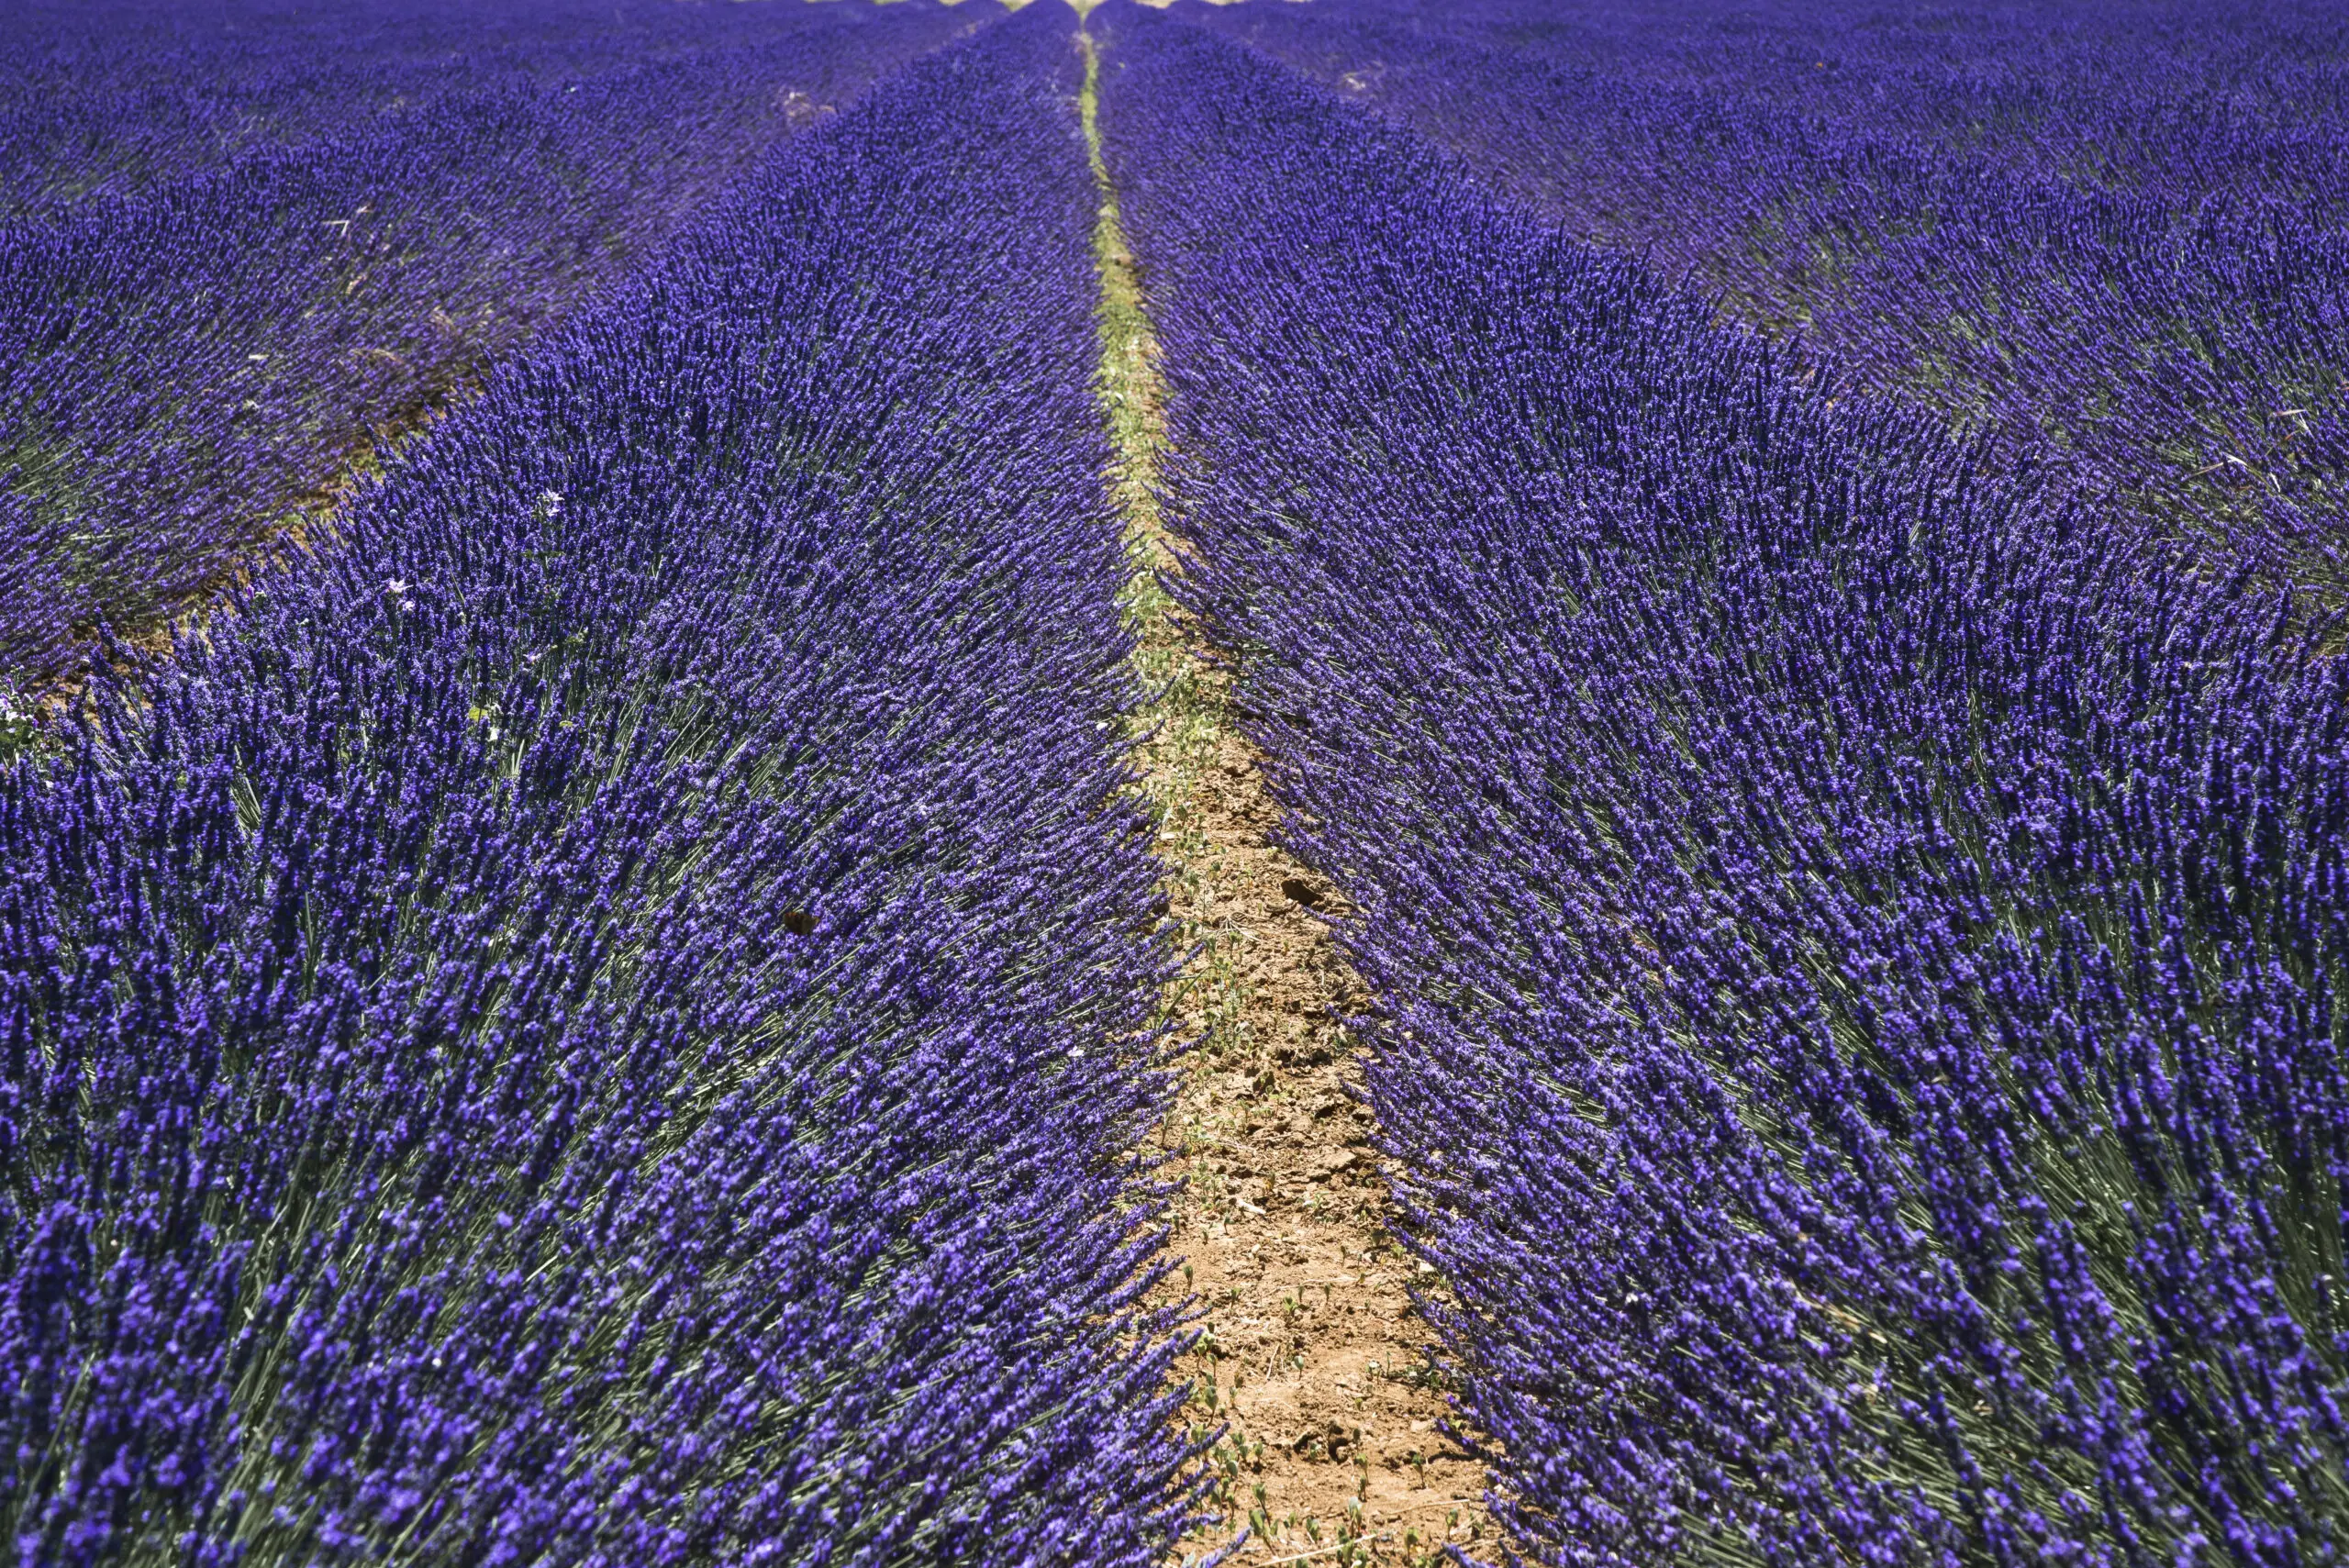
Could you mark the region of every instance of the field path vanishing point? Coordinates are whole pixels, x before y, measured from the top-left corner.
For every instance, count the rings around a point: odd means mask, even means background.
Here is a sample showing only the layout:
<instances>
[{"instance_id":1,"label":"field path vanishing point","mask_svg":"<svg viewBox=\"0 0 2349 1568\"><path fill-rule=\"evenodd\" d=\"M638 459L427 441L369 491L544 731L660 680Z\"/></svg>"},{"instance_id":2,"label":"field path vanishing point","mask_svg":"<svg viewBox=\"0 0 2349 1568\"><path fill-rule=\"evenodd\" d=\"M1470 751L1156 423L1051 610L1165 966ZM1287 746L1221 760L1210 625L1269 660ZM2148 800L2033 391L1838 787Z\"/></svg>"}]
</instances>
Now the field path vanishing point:
<instances>
[{"instance_id":1,"label":"field path vanishing point","mask_svg":"<svg viewBox=\"0 0 2349 1568\"><path fill-rule=\"evenodd\" d=\"M1128 598L1143 682L1158 699L1138 717L1170 914L1193 957L1167 995L1166 1010L1186 1037L1208 1031L1161 1136L1183 1186L1172 1209L1173 1250L1186 1261L1173 1289L1195 1294L1206 1311L1199 1345L1183 1370L1197 1385L1187 1417L1202 1433L1226 1428L1213 1452L1225 1525L1197 1539L1202 1555L1251 1528L1240 1562L1431 1562L1448 1542L1486 1556L1495 1546L1480 1467L1439 1429L1453 1408L1430 1376L1422 1347L1431 1338L1406 1289L1414 1262L1386 1234L1387 1200L1345 1020L1375 1005L1323 921L1349 911L1335 889L1270 841L1279 819L1252 746L1232 720L1230 671L1155 575L1182 570L1152 492L1164 428L1156 348L1097 135L1099 50L1082 27L1075 38L1086 63L1080 114L1102 204L1095 244L1102 282L1103 391L1117 453L1116 494L1136 566Z\"/></svg>"}]
</instances>

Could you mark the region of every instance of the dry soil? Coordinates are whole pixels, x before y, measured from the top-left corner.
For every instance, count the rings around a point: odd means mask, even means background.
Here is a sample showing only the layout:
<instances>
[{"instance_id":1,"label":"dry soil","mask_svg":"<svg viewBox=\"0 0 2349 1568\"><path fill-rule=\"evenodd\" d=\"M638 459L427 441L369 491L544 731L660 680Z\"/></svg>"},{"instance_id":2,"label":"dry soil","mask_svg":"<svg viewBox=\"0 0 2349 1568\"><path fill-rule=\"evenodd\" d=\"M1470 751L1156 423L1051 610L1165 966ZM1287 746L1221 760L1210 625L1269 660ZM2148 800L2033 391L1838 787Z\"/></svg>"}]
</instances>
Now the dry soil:
<instances>
[{"instance_id":1,"label":"dry soil","mask_svg":"<svg viewBox=\"0 0 2349 1568\"><path fill-rule=\"evenodd\" d=\"M1095 39L1079 33L1087 65L1083 117L1102 198L1096 248L1102 278L1103 393L1118 443L1116 487L1136 567L1127 606L1140 640L1140 673L1160 698L1137 722L1171 913L1196 954L1164 1004L1187 1036L1201 1036L1176 1106L1159 1134L1184 1184L1174 1205L1173 1250L1186 1261L1172 1284L1205 1309L1199 1344L1182 1370L1196 1390L1185 1416L1200 1432L1223 1429L1212 1451L1225 1521L1186 1545L1210 1552L1247 1528L1238 1562L1428 1561L1450 1543L1490 1556L1494 1529L1481 1506L1482 1470L1438 1429L1453 1414L1423 1354L1429 1335L1408 1295L1415 1264L1387 1236L1387 1198L1358 1086L1357 1042L1343 1023L1374 1005L1330 934L1350 912L1337 890L1271 842L1279 819L1254 749L1231 719L1230 662L1157 579L1183 569L1152 493L1165 432L1156 350L1146 313L1146 284L1126 243L1095 125L1099 73Z\"/></svg>"}]
</instances>

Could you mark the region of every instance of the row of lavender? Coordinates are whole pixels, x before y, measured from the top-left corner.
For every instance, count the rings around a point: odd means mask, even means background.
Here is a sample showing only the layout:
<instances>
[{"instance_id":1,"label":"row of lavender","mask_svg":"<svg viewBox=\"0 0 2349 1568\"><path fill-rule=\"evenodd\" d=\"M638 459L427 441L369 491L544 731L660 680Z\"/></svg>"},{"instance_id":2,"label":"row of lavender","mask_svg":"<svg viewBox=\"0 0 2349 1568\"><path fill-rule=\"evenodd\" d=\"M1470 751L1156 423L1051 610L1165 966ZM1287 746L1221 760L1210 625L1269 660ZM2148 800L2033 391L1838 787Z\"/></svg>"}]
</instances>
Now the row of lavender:
<instances>
[{"instance_id":1,"label":"row of lavender","mask_svg":"<svg viewBox=\"0 0 2349 1568\"><path fill-rule=\"evenodd\" d=\"M918 64L860 107L794 141L641 278L510 366L354 498L335 548L261 570L204 638L140 671L136 698L103 681L60 755L13 762L0 780L0 1522L21 1562L1160 1562L1194 1510L1188 1454L1170 1430L1171 1322L1141 1298L1159 1273L1156 1194L1134 1151L1166 1095L1147 1011L1170 966L1119 738L1132 692L1093 372L1092 206L1065 27L1038 9Z\"/></svg>"},{"instance_id":2,"label":"row of lavender","mask_svg":"<svg viewBox=\"0 0 2349 1568\"><path fill-rule=\"evenodd\" d=\"M697 48L683 44L683 21L613 39L604 58L584 50L575 0L495 8L504 46L407 68L432 95L411 108L369 114L354 102L341 129L304 135L352 86L347 72L306 67L323 41L317 20L280 40L268 10L247 1L226 10L247 28L118 67L117 74L218 73L253 95L282 74L299 113L235 156L211 158L201 135L169 149L189 167L0 229L0 699L76 668L96 627L136 633L191 605L326 491L351 459L410 425L458 384L616 278L777 137L963 25L936 8L760 7L761 26L712 24ZM94 99L111 117L72 145L94 179L113 170L130 141L148 161L165 157L142 136L147 97L129 91ZM436 0L391 19L419 25L435 14L451 40L492 30ZM363 29L330 57L364 71L363 44L399 45L407 34ZM65 71L80 62L71 50L34 64ZM26 96L45 78L28 68Z\"/></svg>"},{"instance_id":3,"label":"row of lavender","mask_svg":"<svg viewBox=\"0 0 2349 1568\"><path fill-rule=\"evenodd\" d=\"M1908 387L1946 416L1992 432L2004 462L2059 463L2092 494L2133 495L2174 528L2217 539L2337 601L2349 590L2349 17L2303 0L2176 0L1898 13L1868 4L1668 6L1633 17L1597 6L1365 0L1344 7L1238 7L1222 23L1293 65L1398 116L1462 155L1483 180L1598 245L1636 252L1669 279L1694 278L1751 322L1793 334L1869 387Z\"/></svg>"},{"instance_id":4,"label":"row of lavender","mask_svg":"<svg viewBox=\"0 0 2349 1568\"><path fill-rule=\"evenodd\" d=\"M0 48L0 219L51 217L98 194L122 195L227 163L241 153L340 134L494 85L520 90L585 80L635 64L653 64L766 43L801 17L795 7L684 7L653 0L551 5L540 0L518 11L452 6L444 0L387 0L384 5L306 5L288 0L190 0L165 7L123 0L18 0ZM859 6L829 21L874 21L882 14Z\"/></svg>"},{"instance_id":5,"label":"row of lavender","mask_svg":"<svg viewBox=\"0 0 2349 1568\"><path fill-rule=\"evenodd\" d=\"M1240 696L1288 808L1286 834L1365 911L1348 940L1391 1007L1369 1075L1410 1240L1447 1282L1431 1310L1516 1539L1555 1563L2332 1562L2349 1551L2349 684L2333 624L2307 628L2281 594L2207 572L2162 529L2081 508L2064 485L2017 484L1927 415L1851 395L1644 274L1486 200L1421 142L1187 22L1118 13L1102 122L1154 308L1173 391L1170 514L1197 554L1186 591L1241 663Z\"/></svg>"}]
</instances>

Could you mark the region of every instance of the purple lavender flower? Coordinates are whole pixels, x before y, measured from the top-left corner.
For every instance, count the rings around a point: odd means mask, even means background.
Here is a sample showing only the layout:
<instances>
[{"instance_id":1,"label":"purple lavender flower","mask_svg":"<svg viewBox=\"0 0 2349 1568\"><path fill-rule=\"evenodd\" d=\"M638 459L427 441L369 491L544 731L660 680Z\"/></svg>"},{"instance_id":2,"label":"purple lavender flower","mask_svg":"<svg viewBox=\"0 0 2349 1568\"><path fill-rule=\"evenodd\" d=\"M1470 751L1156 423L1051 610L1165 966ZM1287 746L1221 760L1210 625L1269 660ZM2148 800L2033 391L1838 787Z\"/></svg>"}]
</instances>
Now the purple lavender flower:
<instances>
[{"instance_id":1,"label":"purple lavender flower","mask_svg":"<svg viewBox=\"0 0 2349 1568\"><path fill-rule=\"evenodd\" d=\"M1183 589L1232 655L1295 847L1364 912L1346 938L1387 1006L1368 1083L1400 1187L1402 1237L1445 1281L1424 1303L1518 1548L1553 1563L2326 1562L2349 1547L2349 1348L2336 1307L2349 1163L2343 953L2349 951L2349 689L2336 623L2145 512L2087 505L2075 475L2021 466L1994 431L1957 439L1939 412L1871 394L1481 190L1419 137L1180 18L1119 11L1101 118L1174 388L1168 503L1198 562ZM1355 14L1214 23L1327 39Z\"/></svg>"},{"instance_id":2,"label":"purple lavender flower","mask_svg":"<svg viewBox=\"0 0 2349 1568\"><path fill-rule=\"evenodd\" d=\"M50 15L32 34L29 65L0 75L0 189L75 192L0 228L0 680L34 687L80 670L97 628L140 635L195 605L296 523L311 530L349 464L383 452L493 362L623 275L779 137L960 26L940 12L759 7L732 20L660 7L617 29L611 7L533 0L520 6L340 6L284 30L274 9L215 5L186 14L125 3Z\"/></svg>"},{"instance_id":3,"label":"purple lavender flower","mask_svg":"<svg viewBox=\"0 0 2349 1568\"><path fill-rule=\"evenodd\" d=\"M960 1562L1157 1563L1198 1511L1192 1452L1172 1429L1174 1322L1143 1298L1162 1273L1158 1198L1136 1150L1167 1095L1149 1010L1172 962L1150 917L1156 873L1115 722L1134 700L1094 373L1093 184L1074 142L1074 54L1043 13L997 24L773 154L744 187L641 276L513 362L357 496L331 546L262 570L205 635L112 684L60 753L18 758L0 788L0 1392L1 1511L22 1562Z\"/></svg>"},{"instance_id":4,"label":"purple lavender flower","mask_svg":"<svg viewBox=\"0 0 2349 1568\"><path fill-rule=\"evenodd\" d=\"M1911 395L1952 422L1986 433L1992 462L2065 472L2088 504L2142 509L2179 535L2216 543L2336 606L2349 591L2349 103L2339 65L2346 36L2338 8L2284 0L2247 5L2175 0L2132 7L2045 0L2025 6L1906 12L1856 4L1716 6L1700 0L1632 9L1527 0L1355 0L1341 6L1240 7L1208 18L1350 97L1377 106L1460 155L1479 181L1598 245L1637 256L1669 281L1687 280L1854 384Z\"/></svg>"}]
</instances>

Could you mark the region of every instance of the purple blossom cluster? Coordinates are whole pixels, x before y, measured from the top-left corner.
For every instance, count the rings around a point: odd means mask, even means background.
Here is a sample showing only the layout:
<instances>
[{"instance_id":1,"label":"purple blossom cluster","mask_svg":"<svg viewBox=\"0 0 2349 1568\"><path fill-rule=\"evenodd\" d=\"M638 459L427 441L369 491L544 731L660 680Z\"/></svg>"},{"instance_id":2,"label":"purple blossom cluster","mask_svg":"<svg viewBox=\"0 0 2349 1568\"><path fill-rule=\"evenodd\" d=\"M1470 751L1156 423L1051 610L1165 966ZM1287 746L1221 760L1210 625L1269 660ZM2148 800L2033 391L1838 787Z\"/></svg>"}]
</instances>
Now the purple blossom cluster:
<instances>
[{"instance_id":1,"label":"purple blossom cluster","mask_svg":"<svg viewBox=\"0 0 2349 1568\"><path fill-rule=\"evenodd\" d=\"M455 6L445 1L185 0L167 6L130 0L17 0L0 46L0 219L52 216L99 193L120 195L218 166L257 148L287 146L404 116L442 99L497 88L520 91L580 82L639 67L770 45L810 19L798 7L683 7L658 0L529 0L524 6ZM825 103L856 92L875 64L900 50L886 35L937 33L936 13L926 27L870 6L827 14L821 33L863 36L863 48L794 62L838 76L784 78L778 84Z\"/></svg>"},{"instance_id":2,"label":"purple blossom cluster","mask_svg":"<svg viewBox=\"0 0 2349 1568\"><path fill-rule=\"evenodd\" d=\"M2349 581L2349 22L2338 6L2291 0L2162 0L1900 10L1854 0L1725 6L1693 0L1639 9L1515 0L1356 0L1345 6L1240 7L1218 18L1265 51L1399 117L1462 156L1480 180L1598 245L1636 253L1670 280L1688 279L1868 388L1907 388L1948 418L1989 432L2002 464L2065 467L2087 495L2121 497L2339 603Z\"/></svg>"},{"instance_id":3,"label":"purple blossom cluster","mask_svg":"<svg viewBox=\"0 0 2349 1568\"><path fill-rule=\"evenodd\" d=\"M90 692L94 712L0 774L0 1513L17 1562L1159 1563L1197 1511L1192 1452L1171 1429L1175 1321L1143 1298L1161 1273L1158 1187L1137 1149L1168 1087L1149 1010L1172 965L1120 734L1134 692L1094 372L1093 188L1077 130L1067 23L1039 7L924 59L856 107L789 141L640 276L521 354L356 495L333 548L260 566L200 634Z\"/></svg>"},{"instance_id":4,"label":"purple blossom cluster","mask_svg":"<svg viewBox=\"0 0 2349 1568\"><path fill-rule=\"evenodd\" d=\"M616 28L609 9L552 0L484 8L413 0L385 15L343 4L280 31L277 7L244 0L173 17L115 0L31 35L0 88L0 186L51 196L68 176L98 193L0 226L0 699L77 669L98 626L140 634L221 584L243 558L320 503L350 462L403 432L491 361L618 276L782 134L963 26L936 8L755 6L755 20L700 27L701 11Z\"/></svg>"},{"instance_id":5,"label":"purple blossom cluster","mask_svg":"<svg viewBox=\"0 0 2349 1568\"><path fill-rule=\"evenodd\" d=\"M1961 440L1933 411L1874 396L1514 206L1497 205L1427 142L1182 17L1119 8L1110 18L1101 123L1171 381L1168 513L1193 556L1181 589L1238 665L1238 699L1286 807L1286 841L1338 880L1364 913L1341 931L1386 1006L1367 1077L1407 1240L1443 1282L1421 1301L1518 1546L1555 1564L2332 1563L2349 1552L2349 684L2341 623L2176 539L2162 518L2087 505L2069 478L2019 472L1992 437Z\"/></svg>"}]
</instances>

